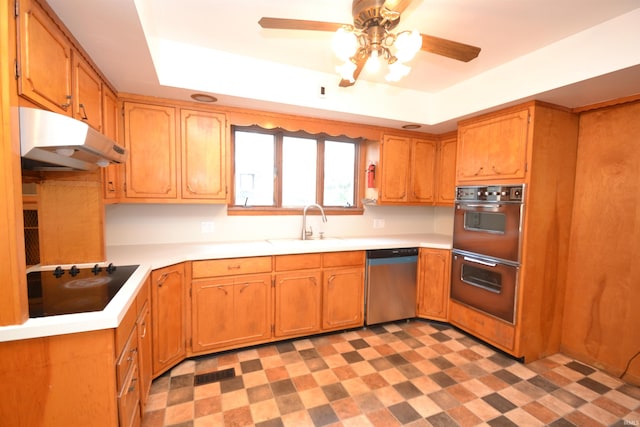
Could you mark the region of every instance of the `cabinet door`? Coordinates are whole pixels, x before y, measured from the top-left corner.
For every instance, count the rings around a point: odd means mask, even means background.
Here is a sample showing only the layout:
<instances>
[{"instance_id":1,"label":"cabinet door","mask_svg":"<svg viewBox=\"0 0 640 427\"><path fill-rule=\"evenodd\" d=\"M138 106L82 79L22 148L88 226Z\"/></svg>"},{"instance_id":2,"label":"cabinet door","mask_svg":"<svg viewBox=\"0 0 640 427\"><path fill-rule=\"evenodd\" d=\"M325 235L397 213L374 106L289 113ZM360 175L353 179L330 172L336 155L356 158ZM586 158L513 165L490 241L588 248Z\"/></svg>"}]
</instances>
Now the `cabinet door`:
<instances>
[{"instance_id":1,"label":"cabinet door","mask_svg":"<svg viewBox=\"0 0 640 427\"><path fill-rule=\"evenodd\" d=\"M118 116L119 111L116 94L107 87L103 85L102 112L103 116L102 123L103 134L115 141L119 141ZM112 164L105 168L102 168L103 188L104 199L110 201L122 197L123 190L122 185L123 181L124 165Z\"/></svg>"},{"instance_id":2,"label":"cabinet door","mask_svg":"<svg viewBox=\"0 0 640 427\"><path fill-rule=\"evenodd\" d=\"M461 124L458 135L457 170L457 182L492 180L511 180L515 179L524 180L526 169L528 133L529 109L517 111Z\"/></svg>"},{"instance_id":3,"label":"cabinet door","mask_svg":"<svg viewBox=\"0 0 640 427\"><path fill-rule=\"evenodd\" d=\"M431 204L435 201L435 187L434 183L435 179L437 151L437 141L433 141L420 139L414 139L412 142L412 156L410 165L411 177L411 192L409 195L409 201L413 202Z\"/></svg>"},{"instance_id":4,"label":"cabinet door","mask_svg":"<svg viewBox=\"0 0 640 427\"><path fill-rule=\"evenodd\" d=\"M100 132L103 132L102 125L102 80L92 67L76 52L73 53L73 91L74 95L73 104L73 115L77 120L81 120Z\"/></svg>"},{"instance_id":5,"label":"cabinet door","mask_svg":"<svg viewBox=\"0 0 640 427\"><path fill-rule=\"evenodd\" d=\"M312 272L302 271L298 272L284 273L276 275L275 294L275 337L306 335L319 331L321 323L321 275L319 271Z\"/></svg>"},{"instance_id":6,"label":"cabinet door","mask_svg":"<svg viewBox=\"0 0 640 427\"><path fill-rule=\"evenodd\" d=\"M455 198L456 153L457 149L457 139L455 135L441 140L439 144L438 157L436 171L436 205L445 206L453 206Z\"/></svg>"},{"instance_id":7,"label":"cabinet door","mask_svg":"<svg viewBox=\"0 0 640 427\"><path fill-rule=\"evenodd\" d=\"M323 330L329 330L343 328L354 327L363 325L364 296L364 268L343 268L343 269L324 270L323 293L323 311L322 324Z\"/></svg>"},{"instance_id":8,"label":"cabinet door","mask_svg":"<svg viewBox=\"0 0 640 427\"><path fill-rule=\"evenodd\" d=\"M72 62L71 44L63 33L33 0L21 0L20 5L20 34L19 38L20 50L19 94L52 111L71 116Z\"/></svg>"},{"instance_id":9,"label":"cabinet door","mask_svg":"<svg viewBox=\"0 0 640 427\"><path fill-rule=\"evenodd\" d=\"M186 354L185 321L185 315L184 302L186 297L184 283L184 264L175 265L152 271L151 275L152 283L152 318L153 350L153 369L154 377L161 373L178 361L183 359Z\"/></svg>"},{"instance_id":10,"label":"cabinet door","mask_svg":"<svg viewBox=\"0 0 640 427\"><path fill-rule=\"evenodd\" d=\"M395 203L406 202L408 199L410 174L409 170L411 161L411 139L402 137L385 135L380 150L380 186L379 201L382 203Z\"/></svg>"},{"instance_id":11,"label":"cabinet door","mask_svg":"<svg viewBox=\"0 0 640 427\"><path fill-rule=\"evenodd\" d=\"M236 320L234 314L234 291L233 278L194 281L192 285L192 352L198 352L232 343L236 338L234 327Z\"/></svg>"},{"instance_id":12,"label":"cabinet door","mask_svg":"<svg viewBox=\"0 0 640 427\"><path fill-rule=\"evenodd\" d=\"M236 337L239 341L246 342L255 342L264 340L270 338L271 334L272 313L271 296L271 274L258 276L237 277L234 289L234 313Z\"/></svg>"},{"instance_id":13,"label":"cabinet door","mask_svg":"<svg viewBox=\"0 0 640 427\"><path fill-rule=\"evenodd\" d=\"M125 164L126 180L125 194L127 198L172 199L177 199L177 190L175 116L175 108L128 102L124 102L124 119L125 127L124 143L129 152L129 158Z\"/></svg>"},{"instance_id":14,"label":"cabinet door","mask_svg":"<svg viewBox=\"0 0 640 427\"><path fill-rule=\"evenodd\" d=\"M139 315L137 324L138 338L138 364L140 383L140 397L143 409L149 394L152 380L152 343L151 320L150 301L143 308Z\"/></svg>"},{"instance_id":15,"label":"cabinet door","mask_svg":"<svg viewBox=\"0 0 640 427\"><path fill-rule=\"evenodd\" d=\"M227 169L226 165L227 141L226 118L224 114L182 109L181 114L182 177L182 198L191 199L207 199L225 202L227 195Z\"/></svg>"},{"instance_id":16,"label":"cabinet door","mask_svg":"<svg viewBox=\"0 0 640 427\"><path fill-rule=\"evenodd\" d=\"M419 256L419 270L418 299L417 312L418 316L436 320L447 321L450 280L450 268L451 256L450 251L446 250L421 248Z\"/></svg>"}]
</instances>

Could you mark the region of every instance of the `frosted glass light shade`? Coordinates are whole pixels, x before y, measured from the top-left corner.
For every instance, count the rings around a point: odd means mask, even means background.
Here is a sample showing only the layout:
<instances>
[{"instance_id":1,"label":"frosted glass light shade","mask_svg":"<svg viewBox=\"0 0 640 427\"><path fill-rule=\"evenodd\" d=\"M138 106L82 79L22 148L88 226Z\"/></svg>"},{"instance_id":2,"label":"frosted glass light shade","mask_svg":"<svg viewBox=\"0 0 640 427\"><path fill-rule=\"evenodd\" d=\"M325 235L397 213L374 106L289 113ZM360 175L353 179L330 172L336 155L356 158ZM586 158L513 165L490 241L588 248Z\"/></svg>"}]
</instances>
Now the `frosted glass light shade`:
<instances>
[{"instance_id":1,"label":"frosted glass light shade","mask_svg":"<svg viewBox=\"0 0 640 427\"><path fill-rule=\"evenodd\" d=\"M394 44L396 48L396 53L395 55L400 62L407 62L411 60L421 48L422 44L422 38L419 32L415 31L399 33Z\"/></svg>"},{"instance_id":2,"label":"frosted glass light shade","mask_svg":"<svg viewBox=\"0 0 640 427\"><path fill-rule=\"evenodd\" d=\"M405 65L400 62L400 60L388 65L389 73L385 77L386 81L395 82L399 81L402 77L406 76L410 71L411 67Z\"/></svg>"},{"instance_id":3,"label":"frosted glass light shade","mask_svg":"<svg viewBox=\"0 0 640 427\"><path fill-rule=\"evenodd\" d=\"M356 64L347 59L344 64L340 65L341 66L336 66L336 71L342 79L350 81L352 84L355 80L353 74L356 68Z\"/></svg>"},{"instance_id":4,"label":"frosted glass light shade","mask_svg":"<svg viewBox=\"0 0 640 427\"><path fill-rule=\"evenodd\" d=\"M348 61L356 52L358 47L358 43L357 36L353 32L349 31L344 28L339 28L334 35L333 40L333 48L338 58L344 61Z\"/></svg>"}]
</instances>

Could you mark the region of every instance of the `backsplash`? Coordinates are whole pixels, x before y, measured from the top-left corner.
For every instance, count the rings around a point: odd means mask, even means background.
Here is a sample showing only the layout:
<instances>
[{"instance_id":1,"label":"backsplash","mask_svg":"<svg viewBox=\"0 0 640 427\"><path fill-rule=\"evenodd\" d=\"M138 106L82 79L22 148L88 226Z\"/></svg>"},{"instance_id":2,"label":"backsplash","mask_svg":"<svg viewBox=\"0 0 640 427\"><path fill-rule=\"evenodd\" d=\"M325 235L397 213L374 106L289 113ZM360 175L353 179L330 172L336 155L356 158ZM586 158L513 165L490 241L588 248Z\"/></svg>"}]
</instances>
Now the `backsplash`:
<instances>
[{"instance_id":1,"label":"backsplash","mask_svg":"<svg viewBox=\"0 0 640 427\"><path fill-rule=\"evenodd\" d=\"M295 238L300 235L302 223L302 215L268 216L228 216L226 205L181 205L118 204L106 206L106 246L140 244L241 241L281 238ZM417 207L367 206L363 215L330 215L327 223L323 223L318 215L309 215L307 219L315 234L322 232L328 237L345 237L378 236L417 233L434 233L451 235L453 226L453 207Z\"/></svg>"}]
</instances>

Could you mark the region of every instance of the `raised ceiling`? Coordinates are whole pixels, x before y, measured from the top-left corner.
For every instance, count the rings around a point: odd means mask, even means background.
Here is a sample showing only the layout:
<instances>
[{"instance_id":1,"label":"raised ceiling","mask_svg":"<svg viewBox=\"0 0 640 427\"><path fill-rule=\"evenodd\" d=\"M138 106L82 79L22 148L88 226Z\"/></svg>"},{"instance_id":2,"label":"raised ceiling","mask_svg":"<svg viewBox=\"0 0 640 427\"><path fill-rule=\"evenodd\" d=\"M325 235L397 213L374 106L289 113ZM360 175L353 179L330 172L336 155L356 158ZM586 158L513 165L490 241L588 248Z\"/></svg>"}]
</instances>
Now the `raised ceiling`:
<instances>
[{"instance_id":1,"label":"raised ceiling","mask_svg":"<svg viewBox=\"0 0 640 427\"><path fill-rule=\"evenodd\" d=\"M441 132L453 129L460 118L530 99L539 99L571 107L586 105L640 92L640 0L414 0L403 14L396 31L408 29L481 47L480 56L467 64L421 51L412 62L411 74L397 83L387 83L382 76L362 73L355 86L339 89L335 66L340 64L331 51L332 34L323 32L261 29L257 22L263 16L351 23L351 0L233 0L47 0L52 7L119 92L184 99L197 92L214 94L221 105L236 106L395 127L408 123L419 123L424 131Z\"/></svg>"}]
</instances>

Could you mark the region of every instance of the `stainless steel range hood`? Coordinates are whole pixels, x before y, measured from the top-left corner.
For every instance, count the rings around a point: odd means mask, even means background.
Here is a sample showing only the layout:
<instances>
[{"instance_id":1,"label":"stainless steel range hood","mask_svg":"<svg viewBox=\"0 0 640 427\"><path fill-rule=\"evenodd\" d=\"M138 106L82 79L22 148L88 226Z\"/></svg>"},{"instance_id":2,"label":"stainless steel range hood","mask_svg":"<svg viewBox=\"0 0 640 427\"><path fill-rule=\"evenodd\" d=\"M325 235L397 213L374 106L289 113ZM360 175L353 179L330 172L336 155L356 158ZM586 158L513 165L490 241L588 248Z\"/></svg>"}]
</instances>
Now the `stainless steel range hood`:
<instances>
[{"instance_id":1,"label":"stainless steel range hood","mask_svg":"<svg viewBox=\"0 0 640 427\"><path fill-rule=\"evenodd\" d=\"M18 121L22 161L22 169L53 171L90 171L100 167L105 167L112 163L123 163L127 157L127 151L113 141L83 122L60 114L34 108L22 107L16 107L17 112L14 116L14 120Z\"/></svg>"}]
</instances>

